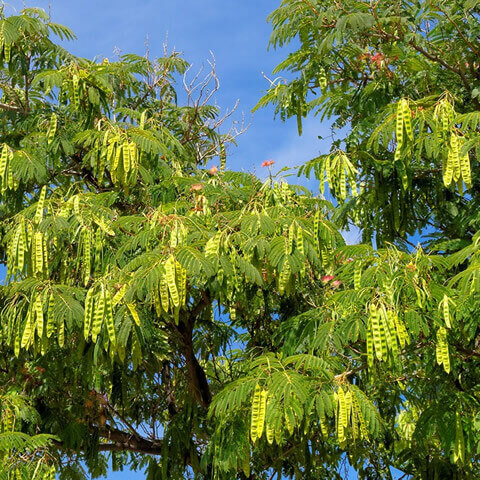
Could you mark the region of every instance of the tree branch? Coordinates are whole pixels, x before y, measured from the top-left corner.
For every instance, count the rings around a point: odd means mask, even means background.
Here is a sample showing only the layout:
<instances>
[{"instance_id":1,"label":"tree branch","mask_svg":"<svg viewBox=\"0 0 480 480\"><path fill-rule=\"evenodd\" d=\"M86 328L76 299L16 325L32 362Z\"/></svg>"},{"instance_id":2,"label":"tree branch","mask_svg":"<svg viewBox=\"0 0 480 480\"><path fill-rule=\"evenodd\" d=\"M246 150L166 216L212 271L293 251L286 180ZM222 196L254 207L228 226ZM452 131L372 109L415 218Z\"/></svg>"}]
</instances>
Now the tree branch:
<instances>
[{"instance_id":1,"label":"tree branch","mask_svg":"<svg viewBox=\"0 0 480 480\"><path fill-rule=\"evenodd\" d=\"M413 49L420 53L425 57L432 61L441 65L446 69L458 75L460 78L464 86L469 93L471 92L471 87L464 73L461 69L451 65L441 58L440 57L429 52L426 49L419 45L418 45L413 39L407 42ZM380 27L379 32L376 36L390 39L396 41L401 41L402 39L400 36L389 33L384 30ZM480 104L480 102L474 97L473 101L478 107Z\"/></svg>"},{"instance_id":2,"label":"tree branch","mask_svg":"<svg viewBox=\"0 0 480 480\"><path fill-rule=\"evenodd\" d=\"M20 112L22 111L18 106L14 105L7 104L3 103L0 103L0 109L10 111L16 112Z\"/></svg>"},{"instance_id":3,"label":"tree branch","mask_svg":"<svg viewBox=\"0 0 480 480\"><path fill-rule=\"evenodd\" d=\"M98 447L99 451L128 451L154 455L160 455L162 452L162 447L163 443L161 440L153 442L140 436L135 436L131 434L111 427L107 425L99 432L100 437L111 443L100 443ZM64 450L66 449L63 443L58 441L53 441L53 444L58 448Z\"/></svg>"},{"instance_id":4,"label":"tree branch","mask_svg":"<svg viewBox=\"0 0 480 480\"><path fill-rule=\"evenodd\" d=\"M440 5L437 5L438 9L442 12L449 21L455 28L468 47L472 50L472 52L479 56L480 56L480 51L478 51L475 47L464 34L460 29L454 19L451 18L446 11L442 9Z\"/></svg>"},{"instance_id":5,"label":"tree branch","mask_svg":"<svg viewBox=\"0 0 480 480\"><path fill-rule=\"evenodd\" d=\"M196 318L205 307L209 305L211 301L207 292L202 292L202 297L197 304L190 312L187 318L180 322L176 328L181 337L187 370L190 380L190 384L194 395L198 403L207 409L211 403L212 397L206 374L197 359L195 355L193 343L193 330Z\"/></svg>"}]
</instances>

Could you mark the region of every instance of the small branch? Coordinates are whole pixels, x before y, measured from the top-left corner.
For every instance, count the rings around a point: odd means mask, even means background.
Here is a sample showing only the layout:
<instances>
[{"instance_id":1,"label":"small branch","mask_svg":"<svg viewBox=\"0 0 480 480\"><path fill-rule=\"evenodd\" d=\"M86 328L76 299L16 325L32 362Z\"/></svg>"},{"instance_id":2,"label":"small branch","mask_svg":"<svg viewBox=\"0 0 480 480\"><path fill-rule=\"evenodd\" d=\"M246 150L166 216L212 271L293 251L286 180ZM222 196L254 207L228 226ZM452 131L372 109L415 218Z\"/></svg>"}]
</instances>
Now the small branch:
<instances>
[{"instance_id":1,"label":"small branch","mask_svg":"<svg viewBox=\"0 0 480 480\"><path fill-rule=\"evenodd\" d=\"M133 436L137 438L141 438L137 431L134 428L112 405L107 401L106 403L106 407L115 415L119 418L124 425L127 426Z\"/></svg>"},{"instance_id":2,"label":"small branch","mask_svg":"<svg viewBox=\"0 0 480 480\"><path fill-rule=\"evenodd\" d=\"M163 442L159 441L153 442L142 437L137 437L125 432L113 428L107 425L106 427L99 432L101 438L105 439L111 443L100 443L98 447L99 451L126 451L135 452L153 455L161 455ZM53 441L53 444L60 449L65 449L63 443L58 441Z\"/></svg>"},{"instance_id":3,"label":"small branch","mask_svg":"<svg viewBox=\"0 0 480 480\"><path fill-rule=\"evenodd\" d=\"M22 108L21 110L18 106L2 103L0 103L0 109L9 111L18 112L22 112Z\"/></svg>"},{"instance_id":4,"label":"small branch","mask_svg":"<svg viewBox=\"0 0 480 480\"><path fill-rule=\"evenodd\" d=\"M460 29L455 21L450 17L446 11L441 8L442 7L438 5L438 9L442 12L452 25L454 26L458 33L462 38L469 48L478 56L480 56L480 53L468 39Z\"/></svg>"},{"instance_id":5,"label":"small branch","mask_svg":"<svg viewBox=\"0 0 480 480\"><path fill-rule=\"evenodd\" d=\"M310 10L314 12L317 16L319 15L319 11L307 0L301 0L302 2L303 3L307 5Z\"/></svg>"},{"instance_id":6,"label":"small branch","mask_svg":"<svg viewBox=\"0 0 480 480\"><path fill-rule=\"evenodd\" d=\"M346 377L365 369L365 365L362 365L342 373L335 376L334 379L338 379L339 380Z\"/></svg>"},{"instance_id":7,"label":"small branch","mask_svg":"<svg viewBox=\"0 0 480 480\"><path fill-rule=\"evenodd\" d=\"M446 69L458 75L460 78L466 90L470 93L471 91L471 87L462 70L449 64L440 57L429 52L424 48L413 41L415 40L411 40L407 42L414 50L420 53L425 57L432 61L441 65ZM402 39L400 36L389 33L383 30L380 26L379 33L373 35L381 38L394 40L395 41L401 41ZM476 106L480 106L480 103L477 98L473 98L473 102Z\"/></svg>"}]
</instances>

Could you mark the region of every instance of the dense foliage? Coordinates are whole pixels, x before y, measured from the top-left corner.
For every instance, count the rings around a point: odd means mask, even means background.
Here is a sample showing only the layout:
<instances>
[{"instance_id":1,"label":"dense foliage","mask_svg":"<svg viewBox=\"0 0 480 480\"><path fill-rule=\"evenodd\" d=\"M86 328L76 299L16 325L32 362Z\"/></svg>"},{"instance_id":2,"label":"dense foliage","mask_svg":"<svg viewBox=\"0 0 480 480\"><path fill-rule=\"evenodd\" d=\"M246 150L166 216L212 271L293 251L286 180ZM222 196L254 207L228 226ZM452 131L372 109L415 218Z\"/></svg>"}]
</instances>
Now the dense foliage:
<instances>
[{"instance_id":1,"label":"dense foliage","mask_svg":"<svg viewBox=\"0 0 480 480\"><path fill-rule=\"evenodd\" d=\"M392 466L415 479L479 477L480 408L478 326L476 315L480 299L480 235L477 230L479 120L479 2L383 2L287 0L271 15L275 47L299 37L301 47L279 66L300 76L274 85L259 104L274 102L282 115L303 117L310 109L336 118L336 128L349 127L330 152L305 164L299 174L316 175L339 203L335 208L322 197L273 176L262 182L254 176L229 170L226 153L235 133L221 134L222 114L209 103L208 84L187 87L186 96L175 91L177 77L185 73L188 64L176 54L157 59L126 54L117 61L94 62L75 57L53 42L51 37L74 38L69 29L52 23L41 10L31 9L0 19L0 199L1 257L9 271L0 292L0 478L81 478L105 474L108 468L146 468L148 479L203 479L344 478L349 464L365 479L392 478ZM346 246L337 229L356 224L362 229L365 245ZM409 235L430 225L435 240L409 252Z\"/></svg>"},{"instance_id":2,"label":"dense foliage","mask_svg":"<svg viewBox=\"0 0 480 480\"><path fill-rule=\"evenodd\" d=\"M362 229L364 241L369 242L374 236L379 247L388 242L405 240L417 231L434 230L437 238L469 240L478 228L478 177L469 175L468 153L476 160L479 150L478 127L480 119L479 9L477 1L419 1L367 2L351 0L336 2L301 0L285 0L270 17L274 30L271 40L272 47L280 47L296 39L301 47L292 53L276 68L275 73L289 72L291 80L277 79L258 105L273 103L281 117L297 116L300 133L302 118L311 111L323 118L334 118L332 154L321 156L306 165L302 171L309 176L313 169L319 178L325 176L335 197L343 206L336 215L343 226L354 222ZM404 128L398 129L398 110L404 115ZM461 196L466 186L469 195Z\"/></svg>"}]
</instances>

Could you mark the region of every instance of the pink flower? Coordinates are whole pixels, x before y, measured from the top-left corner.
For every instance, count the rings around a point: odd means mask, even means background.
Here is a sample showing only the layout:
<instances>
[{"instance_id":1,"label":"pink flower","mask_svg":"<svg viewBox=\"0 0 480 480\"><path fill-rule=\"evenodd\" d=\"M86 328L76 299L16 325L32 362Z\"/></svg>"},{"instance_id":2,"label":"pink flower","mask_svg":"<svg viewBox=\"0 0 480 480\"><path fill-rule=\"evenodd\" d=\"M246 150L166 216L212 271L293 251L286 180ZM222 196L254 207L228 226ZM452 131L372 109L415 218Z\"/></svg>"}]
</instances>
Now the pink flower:
<instances>
[{"instance_id":1,"label":"pink flower","mask_svg":"<svg viewBox=\"0 0 480 480\"><path fill-rule=\"evenodd\" d=\"M211 175L215 175L217 173L218 169L216 166L212 166L209 170L209 174Z\"/></svg>"},{"instance_id":2,"label":"pink flower","mask_svg":"<svg viewBox=\"0 0 480 480\"><path fill-rule=\"evenodd\" d=\"M341 284L342 282L338 280L334 280L336 281L333 281L331 285L332 285L333 288L338 288Z\"/></svg>"},{"instance_id":3,"label":"pink flower","mask_svg":"<svg viewBox=\"0 0 480 480\"><path fill-rule=\"evenodd\" d=\"M264 161L261 165L263 167L268 167L274 164L275 162L272 160L268 160Z\"/></svg>"},{"instance_id":4,"label":"pink flower","mask_svg":"<svg viewBox=\"0 0 480 480\"><path fill-rule=\"evenodd\" d=\"M200 183L196 184L191 185L190 190L191 191L198 191L203 189L203 185Z\"/></svg>"},{"instance_id":5,"label":"pink flower","mask_svg":"<svg viewBox=\"0 0 480 480\"><path fill-rule=\"evenodd\" d=\"M320 279L323 283L327 283L334 279L335 277L331 275L324 275L326 276L322 276Z\"/></svg>"}]
</instances>

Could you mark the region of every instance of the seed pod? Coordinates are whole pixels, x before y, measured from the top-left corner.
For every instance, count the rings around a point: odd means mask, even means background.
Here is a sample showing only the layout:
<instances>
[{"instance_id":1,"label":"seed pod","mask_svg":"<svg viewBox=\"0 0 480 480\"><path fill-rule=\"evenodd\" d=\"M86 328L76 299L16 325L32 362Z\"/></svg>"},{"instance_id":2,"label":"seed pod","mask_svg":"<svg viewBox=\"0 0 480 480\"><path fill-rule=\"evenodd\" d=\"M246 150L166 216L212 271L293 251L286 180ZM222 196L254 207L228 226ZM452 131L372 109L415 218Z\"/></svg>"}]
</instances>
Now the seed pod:
<instances>
[{"instance_id":1,"label":"seed pod","mask_svg":"<svg viewBox=\"0 0 480 480\"><path fill-rule=\"evenodd\" d=\"M165 271L168 288L172 302L175 307L180 307L180 298L176 282L175 263L175 259L171 255L165 263Z\"/></svg>"},{"instance_id":2,"label":"seed pod","mask_svg":"<svg viewBox=\"0 0 480 480\"><path fill-rule=\"evenodd\" d=\"M397 106L396 121L396 135L397 145L402 145L403 143L403 137L404 115L404 110L403 99L398 102Z\"/></svg>"},{"instance_id":3,"label":"seed pod","mask_svg":"<svg viewBox=\"0 0 480 480\"><path fill-rule=\"evenodd\" d=\"M402 99L403 116L404 126L405 126L405 130L410 141L413 141L413 133L411 117L411 111L408 105L408 103L406 99Z\"/></svg>"},{"instance_id":4,"label":"seed pod","mask_svg":"<svg viewBox=\"0 0 480 480\"><path fill-rule=\"evenodd\" d=\"M54 113L52 113L51 116L47 133L47 144L49 145L53 142L57 128L57 115Z\"/></svg>"},{"instance_id":5,"label":"seed pod","mask_svg":"<svg viewBox=\"0 0 480 480\"><path fill-rule=\"evenodd\" d=\"M47 323L46 332L47 338L50 338L54 330L54 317L55 299L52 291L50 294L48 303L47 314Z\"/></svg>"}]
</instances>

